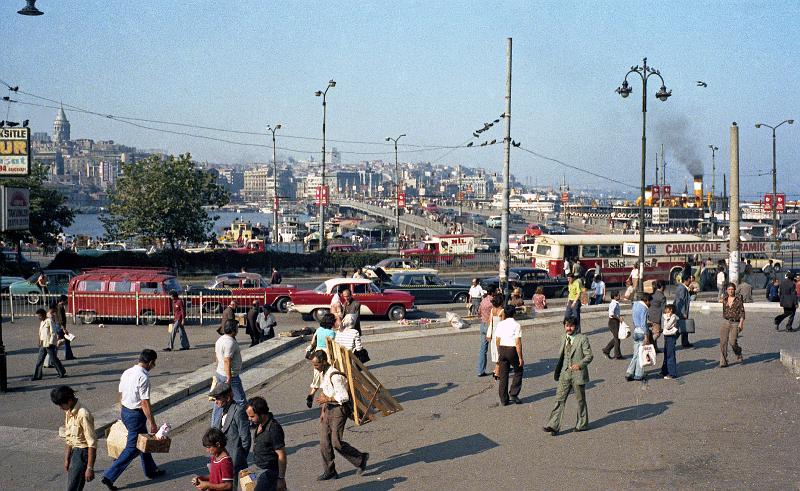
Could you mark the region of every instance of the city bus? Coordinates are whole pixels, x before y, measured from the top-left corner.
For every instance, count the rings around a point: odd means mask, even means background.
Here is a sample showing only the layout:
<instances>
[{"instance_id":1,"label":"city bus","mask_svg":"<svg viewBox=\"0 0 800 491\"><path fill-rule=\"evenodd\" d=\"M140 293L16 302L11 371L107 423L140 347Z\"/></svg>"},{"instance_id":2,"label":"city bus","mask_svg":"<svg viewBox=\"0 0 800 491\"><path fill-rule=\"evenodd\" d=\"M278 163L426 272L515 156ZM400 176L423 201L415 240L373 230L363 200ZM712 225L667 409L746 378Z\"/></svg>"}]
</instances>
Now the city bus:
<instances>
[{"instance_id":1,"label":"city bus","mask_svg":"<svg viewBox=\"0 0 800 491\"><path fill-rule=\"evenodd\" d=\"M638 260L638 255L632 255L630 250L626 250L626 246L634 242L638 253L638 235L629 234L551 235L544 234L536 237L532 260L532 267L546 269L551 275L559 276L564 274L564 260L577 258L583 269L585 282L590 283L593 276L599 269L605 282L609 284L623 284ZM680 273L687 261L689 254L662 255L646 254L644 268L644 279L660 279L673 282ZM703 242L702 238L694 235L676 234L646 234L645 239L647 246L655 244L692 243Z\"/></svg>"}]
</instances>

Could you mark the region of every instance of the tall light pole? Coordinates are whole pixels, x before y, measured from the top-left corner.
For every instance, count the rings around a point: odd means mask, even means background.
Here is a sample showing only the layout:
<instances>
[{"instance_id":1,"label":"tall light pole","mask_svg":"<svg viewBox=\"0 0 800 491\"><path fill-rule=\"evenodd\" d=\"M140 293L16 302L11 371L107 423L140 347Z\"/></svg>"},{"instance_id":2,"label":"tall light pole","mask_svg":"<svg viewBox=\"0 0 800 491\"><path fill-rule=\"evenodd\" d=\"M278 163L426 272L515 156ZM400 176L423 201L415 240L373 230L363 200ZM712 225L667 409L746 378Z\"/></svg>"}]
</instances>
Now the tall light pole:
<instances>
[{"instance_id":1,"label":"tall light pole","mask_svg":"<svg viewBox=\"0 0 800 491\"><path fill-rule=\"evenodd\" d=\"M385 141L391 141L394 143L395 159L395 163L396 197L395 195L396 203L396 224L397 244L398 252L400 249L400 242L399 238L400 234L400 203L401 181L399 172L398 153L398 142L401 138L406 136L406 134L402 134L395 138L386 137Z\"/></svg>"},{"instance_id":2,"label":"tall light pole","mask_svg":"<svg viewBox=\"0 0 800 491\"><path fill-rule=\"evenodd\" d=\"M795 123L793 119L787 119L774 126L761 123L756 123L755 126L757 129L763 126L772 129L772 210L772 218L773 228L772 232L773 238L777 243L778 223L776 205L777 184L776 179L776 129L785 123L791 124Z\"/></svg>"},{"instance_id":3,"label":"tall light pole","mask_svg":"<svg viewBox=\"0 0 800 491\"><path fill-rule=\"evenodd\" d=\"M276 155L276 131L282 127L282 124L278 124L273 127L270 125L267 126L268 131L272 132L273 154L273 222L274 234L273 243L276 244L279 242L278 217L278 196L277 185L278 175Z\"/></svg>"},{"instance_id":4,"label":"tall light pole","mask_svg":"<svg viewBox=\"0 0 800 491\"><path fill-rule=\"evenodd\" d=\"M716 206L715 197L715 153L719 148L711 144L708 145L712 152L712 171L711 190L712 200L711 204L710 211L712 218L714 215Z\"/></svg>"},{"instance_id":5,"label":"tall light pole","mask_svg":"<svg viewBox=\"0 0 800 491\"><path fill-rule=\"evenodd\" d=\"M321 252L325 252L325 213L325 204L322 197L326 200L329 199L325 191L326 157L326 114L327 108L326 97L329 89L336 86L336 83L332 78L323 92L319 90L315 92L315 96L322 97L323 114L322 135L322 181L319 196L319 228L320 238L319 243Z\"/></svg>"},{"instance_id":6,"label":"tall light pole","mask_svg":"<svg viewBox=\"0 0 800 491\"><path fill-rule=\"evenodd\" d=\"M641 197L639 215L639 227L640 231L639 244L639 270L643 273L644 269L645 223L645 205L644 201L645 191L646 149L646 123L647 101L647 82L650 76L657 76L661 81L661 87L655 95L660 101L665 101L672 95L672 91L667 91L663 78L659 71L647 65L647 58L644 58L642 66L633 66L625 76L624 80L621 86L616 89L616 92L624 98L628 97L633 90L629 85L627 79L630 74L634 73L640 76L643 84L642 93L642 133L641 156ZM639 298L643 293L643 274L640 275L637 288Z\"/></svg>"}]
</instances>

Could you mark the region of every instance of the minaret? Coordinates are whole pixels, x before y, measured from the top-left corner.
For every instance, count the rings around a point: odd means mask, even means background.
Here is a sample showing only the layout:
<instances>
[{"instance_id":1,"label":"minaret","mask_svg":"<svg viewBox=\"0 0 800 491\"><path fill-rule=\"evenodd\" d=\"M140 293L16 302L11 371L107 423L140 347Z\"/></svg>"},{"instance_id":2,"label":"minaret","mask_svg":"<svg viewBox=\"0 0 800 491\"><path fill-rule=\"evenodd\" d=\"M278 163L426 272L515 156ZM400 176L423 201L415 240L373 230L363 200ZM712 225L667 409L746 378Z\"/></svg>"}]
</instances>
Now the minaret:
<instances>
[{"instance_id":1,"label":"minaret","mask_svg":"<svg viewBox=\"0 0 800 491\"><path fill-rule=\"evenodd\" d=\"M61 105L53 125L53 141L57 144L64 144L70 141L70 124Z\"/></svg>"}]
</instances>

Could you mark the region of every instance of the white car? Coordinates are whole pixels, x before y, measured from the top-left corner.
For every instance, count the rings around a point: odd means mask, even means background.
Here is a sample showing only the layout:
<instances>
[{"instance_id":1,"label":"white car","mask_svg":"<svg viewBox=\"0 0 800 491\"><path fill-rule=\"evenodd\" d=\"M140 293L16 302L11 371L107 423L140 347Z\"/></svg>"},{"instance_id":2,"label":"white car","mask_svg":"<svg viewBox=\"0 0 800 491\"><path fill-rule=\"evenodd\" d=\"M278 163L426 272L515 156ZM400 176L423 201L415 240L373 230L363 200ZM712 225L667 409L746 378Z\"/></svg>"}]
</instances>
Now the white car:
<instances>
[{"instance_id":1,"label":"white car","mask_svg":"<svg viewBox=\"0 0 800 491\"><path fill-rule=\"evenodd\" d=\"M502 226L502 216L490 216L486 221L486 226L489 228L501 228Z\"/></svg>"}]
</instances>

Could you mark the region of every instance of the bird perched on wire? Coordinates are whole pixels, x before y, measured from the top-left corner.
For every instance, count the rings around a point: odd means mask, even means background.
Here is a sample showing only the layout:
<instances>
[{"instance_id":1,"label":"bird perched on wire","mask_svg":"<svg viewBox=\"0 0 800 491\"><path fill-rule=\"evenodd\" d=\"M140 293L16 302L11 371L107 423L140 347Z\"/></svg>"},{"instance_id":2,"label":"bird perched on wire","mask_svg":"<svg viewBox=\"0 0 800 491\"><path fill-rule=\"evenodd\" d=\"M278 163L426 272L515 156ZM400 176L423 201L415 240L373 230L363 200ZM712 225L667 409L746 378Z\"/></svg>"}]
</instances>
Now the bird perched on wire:
<instances>
[{"instance_id":1,"label":"bird perched on wire","mask_svg":"<svg viewBox=\"0 0 800 491\"><path fill-rule=\"evenodd\" d=\"M0 128L3 128L5 125L5 121L0 121Z\"/></svg>"},{"instance_id":2,"label":"bird perched on wire","mask_svg":"<svg viewBox=\"0 0 800 491\"><path fill-rule=\"evenodd\" d=\"M14 127L19 126L19 123L17 122L6 121L6 125L9 127Z\"/></svg>"},{"instance_id":3,"label":"bird perched on wire","mask_svg":"<svg viewBox=\"0 0 800 491\"><path fill-rule=\"evenodd\" d=\"M479 133L477 132L473 132L473 137L477 138L478 136L479 138Z\"/></svg>"},{"instance_id":4,"label":"bird perched on wire","mask_svg":"<svg viewBox=\"0 0 800 491\"><path fill-rule=\"evenodd\" d=\"M706 87L709 85L706 82L698 80L696 83L698 87Z\"/></svg>"},{"instance_id":5,"label":"bird perched on wire","mask_svg":"<svg viewBox=\"0 0 800 491\"><path fill-rule=\"evenodd\" d=\"M488 145L488 141L486 141L482 143L481 142L480 146L486 146Z\"/></svg>"},{"instance_id":6,"label":"bird perched on wire","mask_svg":"<svg viewBox=\"0 0 800 491\"><path fill-rule=\"evenodd\" d=\"M491 145L496 144L497 140L495 139L493 139L489 144Z\"/></svg>"},{"instance_id":7,"label":"bird perched on wire","mask_svg":"<svg viewBox=\"0 0 800 491\"><path fill-rule=\"evenodd\" d=\"M27 128L29 124L29 120L27 119L25 120L24 120L22 124L23 128Z\"/></svg>"},{"instance_id":8,"label":"bird perched on wire","mask_svg":"<svg viewBox=\"0 0 800 491\"><path fill-rule=\"evenodd\" d=\"M521 142L517 142L512 140L512 145L515 147L519 147L521 146Z\"/></svg>"},{"instance_id":9,"label":"bird perched on wire","mask_svg":"<svg viewBox=\"0 0 800 491\"><path fill-rule=\"evenodd\" d=\"M468 147L472 147L474 142L470 142L465 146Z\"/></svg>"}]
</instances>

